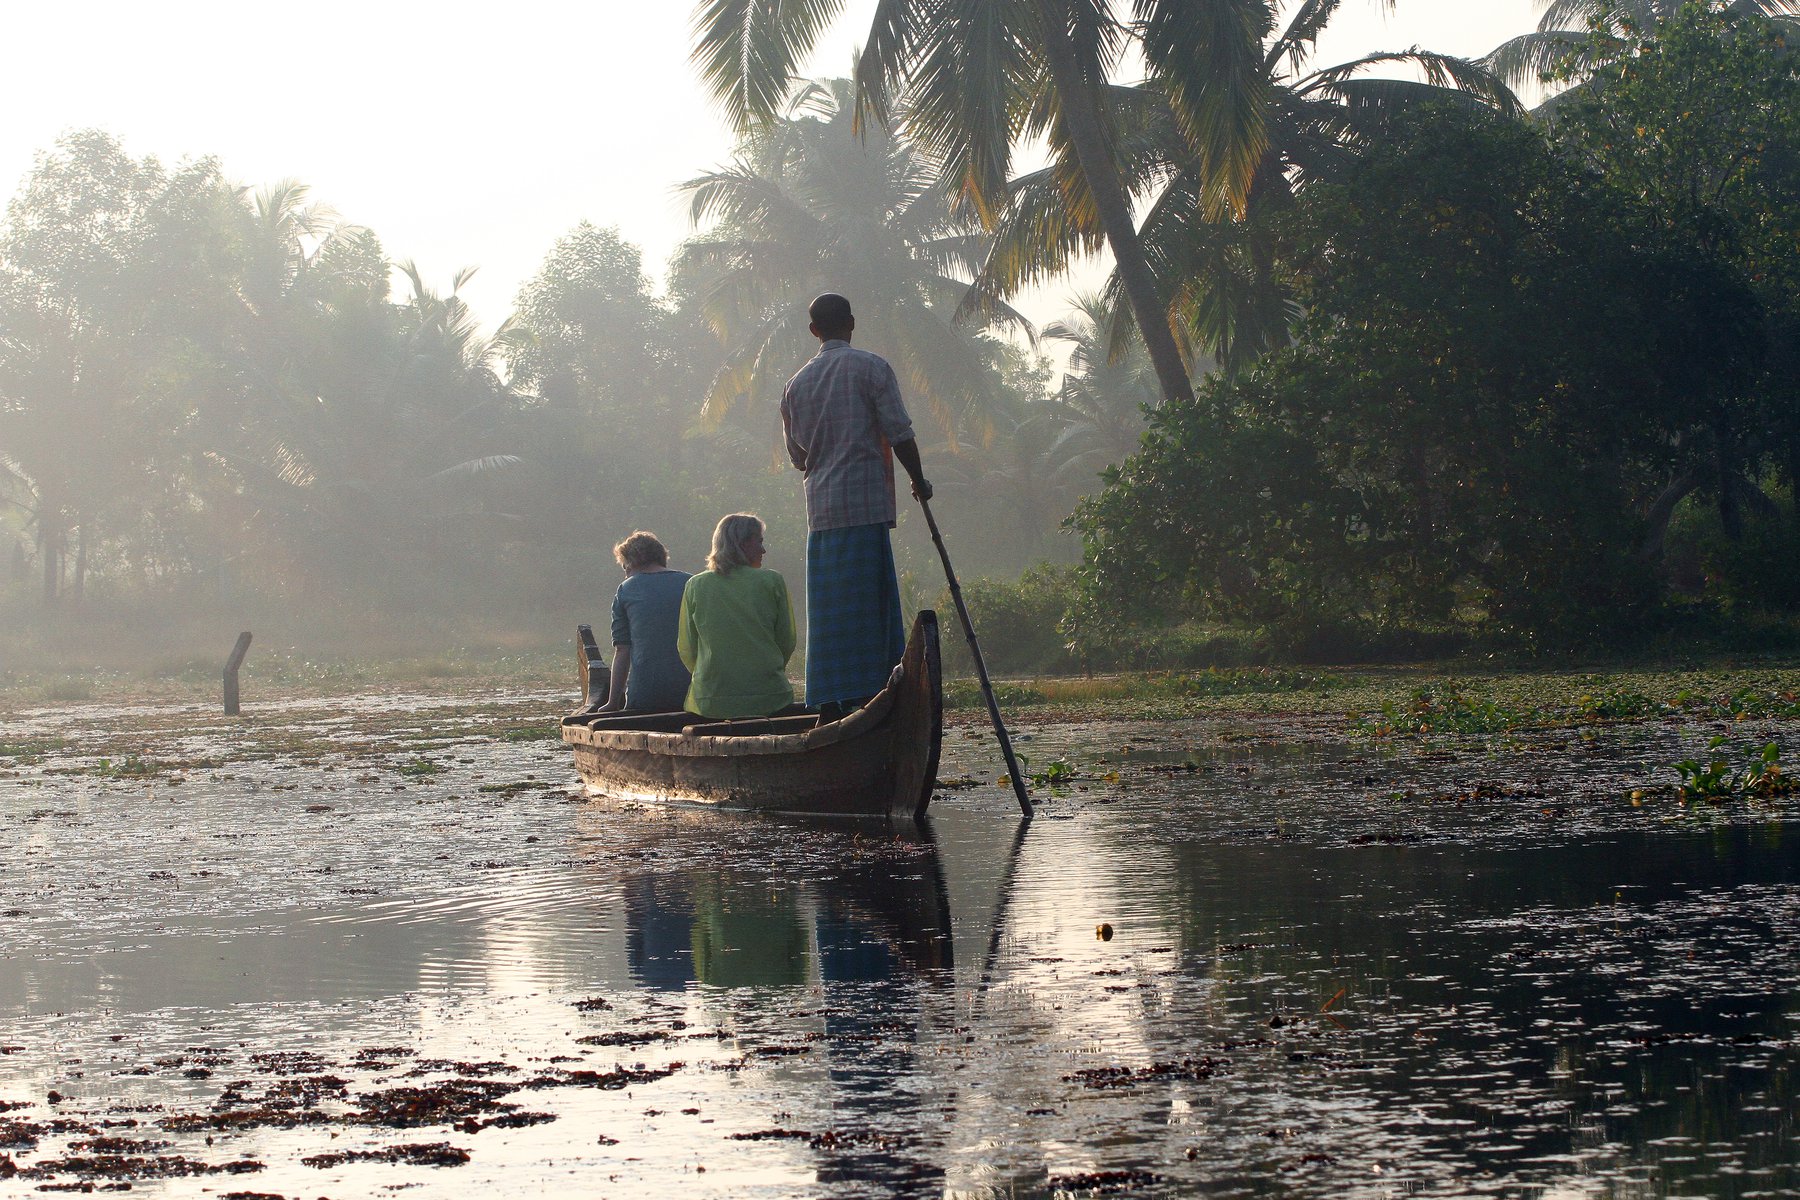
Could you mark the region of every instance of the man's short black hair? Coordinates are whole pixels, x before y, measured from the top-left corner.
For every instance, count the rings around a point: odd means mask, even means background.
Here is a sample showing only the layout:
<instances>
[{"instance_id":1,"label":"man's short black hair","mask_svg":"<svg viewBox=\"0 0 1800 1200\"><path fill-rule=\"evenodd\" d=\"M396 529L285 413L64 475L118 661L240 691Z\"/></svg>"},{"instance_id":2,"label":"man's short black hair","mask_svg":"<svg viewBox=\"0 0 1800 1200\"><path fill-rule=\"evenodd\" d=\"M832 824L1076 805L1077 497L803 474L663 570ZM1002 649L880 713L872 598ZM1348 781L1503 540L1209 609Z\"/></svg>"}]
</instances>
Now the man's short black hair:
<instances>
[{"instance_id":1,"label":"man's short black hair","mask_svg":"<svg viewBox=\"0 0 1800 1200\"><path fill-rule=\"evenodd\" d=\"M845 333L853 330L854 320L850 303L844 296L834 293L824 293L815 298L809 307L809 316L812 323L824 334Z\"/></svg>"}]
</instances>

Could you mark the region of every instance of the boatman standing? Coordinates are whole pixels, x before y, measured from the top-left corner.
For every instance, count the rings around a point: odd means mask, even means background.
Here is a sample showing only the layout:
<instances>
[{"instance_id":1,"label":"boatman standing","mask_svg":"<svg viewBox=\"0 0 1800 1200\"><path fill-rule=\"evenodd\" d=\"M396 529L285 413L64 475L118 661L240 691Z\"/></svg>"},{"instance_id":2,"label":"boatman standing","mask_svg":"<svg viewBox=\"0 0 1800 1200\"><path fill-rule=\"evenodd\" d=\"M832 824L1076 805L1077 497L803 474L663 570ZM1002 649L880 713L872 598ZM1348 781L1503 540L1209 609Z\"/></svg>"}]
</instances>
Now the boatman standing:
<instances>
[{"instance_id":1,"label":"boatman standing","mask_svg":"<svg viewBox=\"0 0 1800 1200\"><path fill-rule=\"evenodd\" d=\"M896 522L893 460L907 469L915 498L930 500L933 490L923 474L915 437L892 367L880 356L850 346L855 323L848 299L826 292L809 305L810 331L822 343L818 352L786 385L780 410L790 458L803 475L808 524L805 583L807 606L806 703L829 722L866 702L883 687L904 651L905 638L890 533Z\"/></svg>"}]
</instances>

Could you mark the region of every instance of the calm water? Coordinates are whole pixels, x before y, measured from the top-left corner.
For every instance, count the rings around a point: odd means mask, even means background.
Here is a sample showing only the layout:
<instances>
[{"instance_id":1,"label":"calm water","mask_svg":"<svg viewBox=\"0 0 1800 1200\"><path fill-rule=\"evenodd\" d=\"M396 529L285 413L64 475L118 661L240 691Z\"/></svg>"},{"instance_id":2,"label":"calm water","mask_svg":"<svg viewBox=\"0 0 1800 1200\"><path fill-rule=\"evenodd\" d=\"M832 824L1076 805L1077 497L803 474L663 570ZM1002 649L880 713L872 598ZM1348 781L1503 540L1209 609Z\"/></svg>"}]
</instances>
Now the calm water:
<instances>
[{"instance_id":1,"label":"calm water","mask_svg":"<svg viewBox=\"0 0 1800 1200\"><path fill-rule=\"evenodd\" d=\"M952 736L933 822L919 830L860 829L620 808L580 797L559 743L506 744L469 729L432 747L441 769L424 776L357 746L302 762L249 758L187 771L180 783L58 774L82 747L0 777L0 1155L0 1194L35 1195L40 1184L129 1179L136 1194L346 1196L415 1188L428 1195L796 1195L1771 1196L1800 1194L1796 1037L1800 1035L1800 827L1781 809L1693 813L1664 798L1633 806L1629 790L1701 736L1681 729L1388 756L1354 744L1237 745L1198 725L1041 728L1020 741L1037 765L1063 757L1077 778L1021 830L985 737ZM193 754L249 734L200 731L183 746ZM318 731L354 719L299 714Z\"/></svg>"}]
</instances>

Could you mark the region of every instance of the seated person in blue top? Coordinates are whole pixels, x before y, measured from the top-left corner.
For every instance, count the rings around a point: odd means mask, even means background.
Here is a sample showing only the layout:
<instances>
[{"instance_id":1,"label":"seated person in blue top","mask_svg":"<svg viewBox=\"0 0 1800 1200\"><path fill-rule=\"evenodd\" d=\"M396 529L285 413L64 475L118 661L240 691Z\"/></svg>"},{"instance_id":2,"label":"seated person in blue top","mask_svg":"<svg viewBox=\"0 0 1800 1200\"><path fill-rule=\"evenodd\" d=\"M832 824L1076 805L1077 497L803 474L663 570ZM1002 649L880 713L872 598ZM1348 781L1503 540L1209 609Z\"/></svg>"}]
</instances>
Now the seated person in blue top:
<instances>
[{"instance_id":1,"label":"seated person in blue top","mask_svg":"<svg viewBox=\"0 0 1800 1200\"><path fill-rule=\"evenodd\" d=\"M614 647L609 696L600 711L668 712L680 710L690 685L690 674L677 652L677 632L682 596L689 574L667 568L668 551L652 532L637 530L613 548L614 557L627 574L615 593L612 608L612 639Z\"/></svg>"}]
</instances>

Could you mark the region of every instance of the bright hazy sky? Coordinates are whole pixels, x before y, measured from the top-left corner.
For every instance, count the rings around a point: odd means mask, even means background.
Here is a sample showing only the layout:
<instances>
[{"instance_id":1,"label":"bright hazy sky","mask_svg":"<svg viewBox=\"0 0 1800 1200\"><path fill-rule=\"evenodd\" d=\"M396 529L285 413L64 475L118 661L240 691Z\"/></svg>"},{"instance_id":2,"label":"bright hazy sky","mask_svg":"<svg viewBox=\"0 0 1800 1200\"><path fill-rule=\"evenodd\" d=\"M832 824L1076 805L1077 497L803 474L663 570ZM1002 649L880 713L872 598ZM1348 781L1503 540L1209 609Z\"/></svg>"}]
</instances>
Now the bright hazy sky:
<instances>
[{"instance_id":1,"label":"bright hazy sky","mask_svg":"<svg viewBox=\"0 0 1800 1200\"><path fill-rule=\"evenodd\" d=\"M732 138L702 93L688 59L691 0L527 0L477 5L458 0L318 0L290 7L210 0L141 1L77 0L12 6L8 16L9 64L0 75L0 185L10 199L38 153L72 128L99 127L118 135L133 156L156 155L167 163L213 154L233 181L254 186L296 177L347 219L373 228L396 261L412 257L440 290L463 265L481 269L463 294L489 325L501 319L556 239L583 219L614 227L644 250L646 270L655 280L689 227L675 185L728 159ZM1536 24L1537 0L1401 0L1392 14L1374 0L1346 0L1321 47L1321 64L1414 44L1449 53L1478 55ZM874 0L847 0L845 15L808 73L845 74ZM1061 315L1061 289L1026 306L1040 321Z\"/></svg>"}]
</instances>

